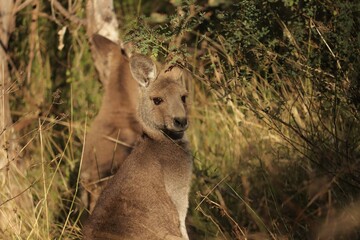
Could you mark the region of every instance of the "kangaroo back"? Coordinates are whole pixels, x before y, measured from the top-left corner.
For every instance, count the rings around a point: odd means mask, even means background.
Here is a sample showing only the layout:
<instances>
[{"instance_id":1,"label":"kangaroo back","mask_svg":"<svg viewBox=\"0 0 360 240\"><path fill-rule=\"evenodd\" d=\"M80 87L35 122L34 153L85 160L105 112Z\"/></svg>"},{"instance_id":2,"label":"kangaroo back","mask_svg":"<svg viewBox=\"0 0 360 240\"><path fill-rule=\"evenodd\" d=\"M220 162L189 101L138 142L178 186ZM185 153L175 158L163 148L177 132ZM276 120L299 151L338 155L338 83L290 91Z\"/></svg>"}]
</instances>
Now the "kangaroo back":
<instances>
[{"instance_id":1,"label":"kangaroo back","mask_svg":"<svg viewBox=\"0 0 360 240\"><path fill-rule=\"evenodd\" d=\"M140 89L137 113L140 124L143 130L142 136L132 152L124 162L101 195L95 209L84 227L83 232L86 239L188 239L185 225L185 221L188 205L188 196L192 165L192 160L187 141L184 134L188 124L186 95L187 91L183 84L183 77L182 70L175 67L163 67L159 69L149 58L141 55L136 55L131 58L130 65L132 75L139 83Z\"/></svg>"},{"instance_id":2,"label":"kangaroo back","mask_svg":"<svg viewBox=\"0 0 360 240\"><path fill-rule=\"evenodd\" d=\"M100 77L104 88L104 93L101 106L98 115L96 116L86 137L81 173L81 179L83 190L81 198L83 202L90 211L93 209L100 193L107 181L107 178L115 173L126 157L129 155L136 140L140 134L141 129L136 118L136 108L138 100L138 87L130 72L129 61L122 53L119 45L99 35L94 35L92 40L93 44L93 50L104 59L110 63L110 67L105 76Z\"/></svg>"}]
</instances>

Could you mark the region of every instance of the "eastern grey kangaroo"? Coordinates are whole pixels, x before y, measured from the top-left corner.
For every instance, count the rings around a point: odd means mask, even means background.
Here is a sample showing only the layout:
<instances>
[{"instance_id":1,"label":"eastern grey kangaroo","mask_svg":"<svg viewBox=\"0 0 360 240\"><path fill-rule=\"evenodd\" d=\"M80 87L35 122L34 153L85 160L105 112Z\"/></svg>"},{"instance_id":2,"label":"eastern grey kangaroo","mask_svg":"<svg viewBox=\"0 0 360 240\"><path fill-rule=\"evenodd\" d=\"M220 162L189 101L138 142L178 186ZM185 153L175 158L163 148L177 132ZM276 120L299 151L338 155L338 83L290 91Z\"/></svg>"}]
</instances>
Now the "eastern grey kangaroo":
<instances>
[{"instance_id":1,"label":"eastern grey kangaroo","mask_svg":"<svg viewBox=\"0 0 360 240\"><path fill-rule=\"evenodd\" d=\"M141 133L141 128L136 118L136 108L138 100L138 84L133 78L131 74L128 60L121 52L120 46L100 35L95 34L92 39L93 49L98 54L102 54L111 64L109 71L109 76L101 80L104 88L104 93L101 106L98 114L92 124L86 138L83 161L81 171L81 181L83 189L81 196L83 204L91 211L94 207L103 187L105 186L106 178L114 174L127 156L129 155L135 142Z\"/></svg>"},{"instance_id":2,"label":"eastern grey kangaroo","mask_svg":"<svg viewBox=\"0 0 360 240\"><path fill-rule=\"evenodd\" d=\"M192 168L192 158L184 132L188 126L187 91L184 82L185 74L181 68L168 66L159 67L149 58L142 55L135 55L130 60L130 68L133 76L140 84L139 103L137 111L139 120L143 133L134 149L121 166L102 193L94 210L83 229L84 239L188 239L185 223L188 205L188 197Z\"/></svg>"}]
</instances>

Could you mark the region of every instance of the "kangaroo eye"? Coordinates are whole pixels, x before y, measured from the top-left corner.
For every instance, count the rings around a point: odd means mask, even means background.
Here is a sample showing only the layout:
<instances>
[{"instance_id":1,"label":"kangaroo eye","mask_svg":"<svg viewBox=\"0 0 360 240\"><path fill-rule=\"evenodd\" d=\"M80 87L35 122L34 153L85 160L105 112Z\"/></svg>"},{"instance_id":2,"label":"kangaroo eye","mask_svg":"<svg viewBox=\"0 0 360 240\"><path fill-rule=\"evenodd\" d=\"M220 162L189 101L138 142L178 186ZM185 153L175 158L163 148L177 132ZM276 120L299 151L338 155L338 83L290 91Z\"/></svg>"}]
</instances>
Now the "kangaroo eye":
<instances>
[{"instance_id":1,"label":"kangaroo eye","mask_svg":"<svg viewBox=\"0 0 360 240\"><path fill-rule=\"evenodd\" d=\"M186 103L186 96L182 96L181 99L183 103Z\"/></svg>"},{"instance_id":2,"label":"kangaroo eye","mask_svg":"<svg viewBox=\"0 0 360 240\"><path fill-rule=\"evenodd\" d=\"M155 97L154 99L153 97L153 101L155 105L160 105L163 101L163 99L159 97Z\"/></svg>"}]
</instances>

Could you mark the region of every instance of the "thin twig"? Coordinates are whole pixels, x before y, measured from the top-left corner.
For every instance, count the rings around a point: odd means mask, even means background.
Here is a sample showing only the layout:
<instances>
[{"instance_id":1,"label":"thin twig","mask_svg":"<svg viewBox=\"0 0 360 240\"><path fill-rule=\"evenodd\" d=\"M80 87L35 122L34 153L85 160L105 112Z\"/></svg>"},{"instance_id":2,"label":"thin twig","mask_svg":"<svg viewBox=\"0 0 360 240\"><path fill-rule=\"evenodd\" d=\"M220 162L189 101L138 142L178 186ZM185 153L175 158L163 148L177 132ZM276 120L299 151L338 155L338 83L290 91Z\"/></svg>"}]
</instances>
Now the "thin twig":
<instances>
[{"instance_id":1,"label":"thin twig","mask_svg":"<svg viewBox=\"0 0 360 240\"><path fill-rule=\"evenodd\" d=\"M133 148L134 146L131 145L126 143L126 142L121 141L119 140L106 135L103 135L104 138L118 144L120 144L124 146L129 148Z\"/></svg>"},{"instance_id":2,"label":"thin twig","mask_svg":"<svg viewBox=\"0 0 360 240\"><path fill-rule=\"evenodd\" d=\"M72 23L84 26L86 26L87 22L85 21L87 20L81 19L70 13L56 0L48 0L50 1L52 6L57 10L66 18L72 22Z\"/></svg>"},{"instance_id":3,"label":"thin twig","mask_svg":"<svg viewBox=\"0 0 360 240\"><path fill-rule=\"evenodd\" d=\"M21 3L20 3L21 1L19 0L15 2L15 5L13 13L15 15L17 13L21 11L25 8L31 4L32 4L33 0L27 0Z\"/></svg>"},{"instance_id":4,"label":"thin twig","mask_svg":"<svg viewBox=\"0 0 360 240\"><path fill-rule=\"evenodd\" d=\"M209 192L209 193L206 194L200 202L195 208L195 210L198 210L200 206L208 197L224 180L230 176L228 175L227 175L219 181Z\"/></svg>"},{"instance_id":5,"label":"thin twig","mask_svg":"<svg viewBox=\"0 0 360 240\"><path fill-rule=\"evenodd\" d=\"M22 191L16 195L8 199L1 203L0 204L0 208L7 203L17 198L21 195L25 193L27 191L34 185L36 184L34 183L36 183L40 180L36 180L32 183L26 188Z\"/></svg>"}]
</instances>

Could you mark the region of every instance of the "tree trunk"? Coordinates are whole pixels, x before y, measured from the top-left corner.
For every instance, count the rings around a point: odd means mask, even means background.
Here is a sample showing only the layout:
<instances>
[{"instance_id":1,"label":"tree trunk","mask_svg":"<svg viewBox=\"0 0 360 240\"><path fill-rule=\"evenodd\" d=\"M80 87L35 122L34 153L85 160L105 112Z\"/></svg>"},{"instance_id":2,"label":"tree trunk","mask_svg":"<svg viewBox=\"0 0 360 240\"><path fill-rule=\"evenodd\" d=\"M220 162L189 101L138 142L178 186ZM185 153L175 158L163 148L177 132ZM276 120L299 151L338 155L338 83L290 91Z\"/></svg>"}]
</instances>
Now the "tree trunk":
<instances>
[{"instance_id":1,"label":"tree trunk","mask_svg":"<svg viewBox=\"0 0 360 240\"><path fill-rule=\"evenodd\" d=\"M119 38L118 26L118 22L116 16L114 12L113 4L113 0L88 0L87 5L87 33L91 41L93 34L96 33L105 37L116 43L121 45L121 42ZM109 67L111 64L109 56L102 55L95 49L92 43L91 51L95 66L99 74L100 81L104 83L109 76Z\"/></svg>"},{"instance_id":2,"label":"tree trunk","mask_svg":"<svg viewBox=\"0 0 360 240\"><path fill-rule=\"evenodd\" d=\"M8 94L9 94L10 88L9 74L7 64L7 55L6 51L8 46L8 41L11 30L12 31L14 23L14 18L12 13L13 5L14 5L12 0L2 1L0 4L0 39L1 43L0 52L0 82L1 90L0 113L0 131L1 135L0 144L0 169L3 169L8 163L8 159L12 157L13 149L9 148L14 144L10 144L9 140L9 136L12 135L10 127L12 122L11 119Z\"/></svg>"},{"instance_id":3,"label":"tree trunk","mask_svg":"<svg viewBox=\"0 0 360 240\"><path fill-rule=\"evenodd\" d=\"M8 66L8 57L7 52L9 37L14 28L15 19L14 4L14 0L2 0L0 3L0 93L0 170L0 239L8 239L6 234L16 233L19 237L23 228L22 223L22 219L30 213L32 216L32 200L30 194L27 190L29 186L26 183L24 167L19 157L20 151L19 147L16 141L16 135L13 128L9 104L9 97L12 87Z\"/></svg>"}]
</instances>

